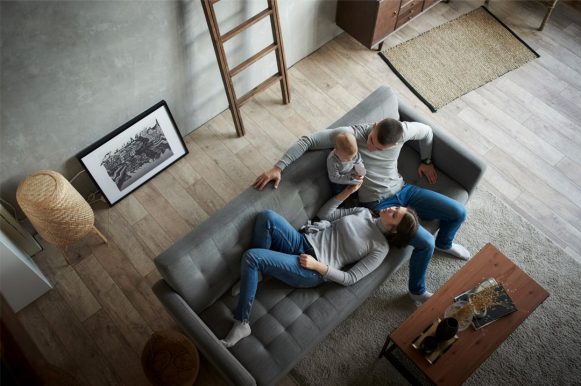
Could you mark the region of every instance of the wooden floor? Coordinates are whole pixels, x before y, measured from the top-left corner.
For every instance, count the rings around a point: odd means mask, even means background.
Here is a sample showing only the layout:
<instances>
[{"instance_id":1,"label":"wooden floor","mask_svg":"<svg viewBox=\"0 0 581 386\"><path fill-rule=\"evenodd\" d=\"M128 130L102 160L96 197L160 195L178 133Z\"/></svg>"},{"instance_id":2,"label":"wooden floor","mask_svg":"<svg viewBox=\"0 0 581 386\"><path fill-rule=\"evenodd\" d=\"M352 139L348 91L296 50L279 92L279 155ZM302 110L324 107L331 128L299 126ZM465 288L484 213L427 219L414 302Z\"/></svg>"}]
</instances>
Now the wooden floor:
<instances>
[{"instance_id":1,"label":"wooden floor","mask_svg":"<svg viewBox=\"0 0 581 386\"><path fill-rule=\"evenodd\" d=\"M160 277L153 265L152 259L249 186L258 174L270 167L298 137L326 127L381 85L389 85L404 99L485 159L489 164L484 183L576 259L581 260L581 41L581 7L579 3L559 3L544 32L536 31L544 12L540 5L523 1L492 1L490 9L541 54L540 58L464 96L433 114L410 92L375 53L364 48L344 33L290 69L292 104L285 106L280 103L280 90L276 87L257 96L242 109L247 136L236 139L229 111L216 117L186 138L190 154L113 208L97 208L97 225L111 241L108 247L93 238L78 247L70 265L57 250L49 246L35 260L55 284L55 289L18 313L19 319L49 361L75 375L82 384L97 385L123 384L134 385L147 384L139 360L142 349L153 331L176 327L149 288ZM479 6L481 2L451 0L448 4L441 3L387 39L386 46L392 46ZM222 381L204 360L198 384L218 384Z\"/></svg>"}]
</instances>

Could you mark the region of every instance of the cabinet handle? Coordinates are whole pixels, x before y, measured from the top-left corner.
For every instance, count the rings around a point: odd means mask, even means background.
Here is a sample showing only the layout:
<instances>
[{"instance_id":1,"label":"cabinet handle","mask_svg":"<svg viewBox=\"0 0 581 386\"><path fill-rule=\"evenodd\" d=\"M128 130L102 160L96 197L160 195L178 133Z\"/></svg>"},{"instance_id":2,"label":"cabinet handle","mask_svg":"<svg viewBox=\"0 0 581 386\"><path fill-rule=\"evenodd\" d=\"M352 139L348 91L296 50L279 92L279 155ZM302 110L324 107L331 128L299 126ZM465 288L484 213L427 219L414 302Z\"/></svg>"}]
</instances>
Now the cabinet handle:
<instances>
[{"instance_id":1,"label":"cabinet handle","mask_svg":"<svg viewBox=\"0 0 581 386\"><path fill-rule=\"evenodd\" d=\"M394 11L393 14L394 16L397 15L397 11Z\"/></svg>"}]
</instances>

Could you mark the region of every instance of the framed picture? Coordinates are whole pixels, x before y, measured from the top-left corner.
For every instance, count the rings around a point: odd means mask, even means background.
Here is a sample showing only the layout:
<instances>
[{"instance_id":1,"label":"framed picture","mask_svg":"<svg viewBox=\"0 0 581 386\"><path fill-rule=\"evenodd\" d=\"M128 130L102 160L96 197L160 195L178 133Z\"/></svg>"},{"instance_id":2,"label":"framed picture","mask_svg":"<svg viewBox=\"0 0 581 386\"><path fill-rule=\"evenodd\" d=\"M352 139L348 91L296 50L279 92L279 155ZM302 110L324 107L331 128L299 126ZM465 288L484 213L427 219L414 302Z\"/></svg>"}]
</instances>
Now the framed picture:
<instances>
[{"instance_id":1,"label":"framed picture","mask_svg":"<svg viewBox=\"0 0 581 386\"><path fill-rule=\"evenodd\" d=\"M77 157L100 189L110 205L115 204L188 153L187 148L165 101L161 101L130 121L79 153Z\"/></svg>"}]
</instances>

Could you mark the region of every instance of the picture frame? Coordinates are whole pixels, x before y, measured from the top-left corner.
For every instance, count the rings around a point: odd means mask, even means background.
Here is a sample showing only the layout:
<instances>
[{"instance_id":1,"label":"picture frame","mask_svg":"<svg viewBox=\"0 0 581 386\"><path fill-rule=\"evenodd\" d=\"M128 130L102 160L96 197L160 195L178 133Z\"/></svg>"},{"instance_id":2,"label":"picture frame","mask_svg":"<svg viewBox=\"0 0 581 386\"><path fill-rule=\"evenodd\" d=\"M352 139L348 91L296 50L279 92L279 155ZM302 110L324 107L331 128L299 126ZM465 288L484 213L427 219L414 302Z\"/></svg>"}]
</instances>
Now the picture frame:
<instances>
[{"instance_id":1,"label":"picture frame","mask_svg":"<svg viewBox=\"0 0 581 386\"><path fill-rule=\"evenodd\" d=\"M76 156L100 190L110 206L114 205L141 186L189 153L184 141L166 102L162 100L156 104L80 152Z\"/></svg>"}]
</instances>

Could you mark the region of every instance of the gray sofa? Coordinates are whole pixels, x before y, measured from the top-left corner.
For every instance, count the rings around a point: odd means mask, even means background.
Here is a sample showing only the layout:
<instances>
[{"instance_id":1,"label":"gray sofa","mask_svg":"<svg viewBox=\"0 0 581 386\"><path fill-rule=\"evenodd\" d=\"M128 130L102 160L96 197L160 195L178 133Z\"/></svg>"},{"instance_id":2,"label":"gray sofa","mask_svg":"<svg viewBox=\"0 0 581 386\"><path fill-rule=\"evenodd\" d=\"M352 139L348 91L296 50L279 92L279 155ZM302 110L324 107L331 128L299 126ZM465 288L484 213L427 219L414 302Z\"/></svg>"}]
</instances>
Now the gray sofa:
<instances>
[{"instance_id":1,"label":"gray sofa","mask_svg":"<svg viewBox=\"0 0 581 386\"><path fill-rule=\"evenodd\" d=\"M330 186L326 176L326 151L309 151L284 171L278 191L268 188L261 192L249 188L161 255L154 261L163 278L154 285L154 291L168 311L203 354L223 375L229 382L239 385L273 385L280 381L306 353L365 301L367 297L410 257L412 249L392 249L380 267L353 286L345 287L329 283L310 289L293 289L275 280L268 280L260 285L251 316L252 335L228 350L219 341L227 334L232 323L232 312L238 299L230 295L230 288L239 280L241 255L249 247L255 214L262 209L272 209L280 213L296 227L306 223L331 196ZM431 188L465 203L484 172L484 163L462 146L409 107L400 102L390 88L381 87L330 127L377 121L389 116L405 121L417 121L429 124L434 128L433 159L439 171L439 182ZM423 181L417 181L417 167L419 163L417 144L411 143L405 145L399 160L400 172L408 182L424 186ZM426 224L434 232L437 228L437 223ZM365 328L383 328L368 324Z\"/></svg>"}]
</instances>

